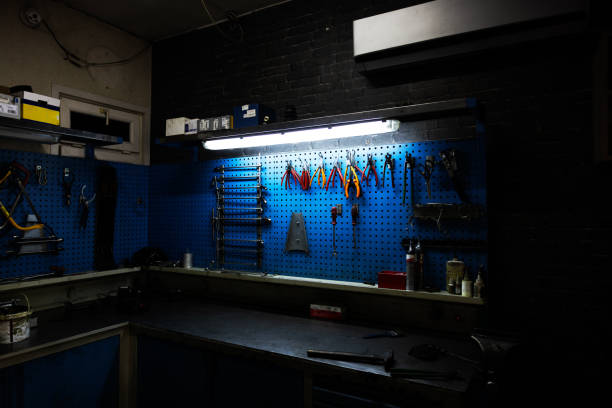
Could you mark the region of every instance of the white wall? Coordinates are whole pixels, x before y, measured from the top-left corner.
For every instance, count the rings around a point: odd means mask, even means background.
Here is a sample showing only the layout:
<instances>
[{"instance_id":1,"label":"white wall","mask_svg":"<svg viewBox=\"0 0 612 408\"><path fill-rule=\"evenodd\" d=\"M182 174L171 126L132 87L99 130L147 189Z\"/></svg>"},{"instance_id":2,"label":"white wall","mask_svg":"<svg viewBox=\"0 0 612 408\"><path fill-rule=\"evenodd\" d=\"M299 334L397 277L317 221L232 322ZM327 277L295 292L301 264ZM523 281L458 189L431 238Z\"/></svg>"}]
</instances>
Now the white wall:
<instances>
[{"instance_id":1,"label":"white wall","mask_svg":"<svg viewBox=\"0 0 612 408\"><path fill-rule=\"evenodd\" d=\"M0 5L0 85L11 86L23 84L32 85L34 92L51 95L53 86L64 86L150 109L151 91L151 48L129 63L110 67L78 68L64 60L63 53L43 26L34 30L23 25L19 17L19 10L26 3L33 4L38 9L64 45L71 51L82 58L99 61L121 59L131 56L146 46L147 42L55 1L47 0L28 1L24 0L1 0ZM12 147L0 142L0 147Z\"/></svg>"}]
</instances>

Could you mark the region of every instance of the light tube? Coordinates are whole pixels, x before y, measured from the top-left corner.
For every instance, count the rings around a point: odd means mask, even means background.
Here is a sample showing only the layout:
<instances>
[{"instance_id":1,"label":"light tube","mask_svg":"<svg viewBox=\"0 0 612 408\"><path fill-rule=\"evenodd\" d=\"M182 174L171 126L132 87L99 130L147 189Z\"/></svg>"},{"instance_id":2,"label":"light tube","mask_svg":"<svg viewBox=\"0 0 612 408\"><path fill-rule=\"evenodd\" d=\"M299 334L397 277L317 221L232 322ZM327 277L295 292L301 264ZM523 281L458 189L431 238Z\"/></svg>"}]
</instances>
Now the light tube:
<instances>
[{"instance_id":1,"label":"light tube","mask_svg":"<svg viewBox=\"0 0 612 408\"><path fill-rule=\"evenodd\" d=\"M204 141L204 148L210 150L221 150L256 147L269 145L290 144L294 144L304 142L312 142L331 139L335 139L393 132L399 130L399 120L376 120L378 121L363 122L345 125L341 125L275 133L261 135L238 137L223 139Z\"/></svg>"}]
</instances>

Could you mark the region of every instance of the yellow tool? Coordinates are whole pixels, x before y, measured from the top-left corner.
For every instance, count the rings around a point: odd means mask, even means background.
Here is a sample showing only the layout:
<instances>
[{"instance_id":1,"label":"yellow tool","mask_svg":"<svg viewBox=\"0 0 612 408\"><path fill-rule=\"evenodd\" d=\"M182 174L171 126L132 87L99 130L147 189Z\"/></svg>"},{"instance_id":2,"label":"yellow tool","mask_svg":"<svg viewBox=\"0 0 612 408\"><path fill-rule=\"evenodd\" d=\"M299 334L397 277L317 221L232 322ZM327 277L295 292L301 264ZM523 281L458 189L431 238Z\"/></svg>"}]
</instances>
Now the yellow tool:
<instances>
[{"instance_id":1,"label":"yellow tool","mask_svg":"<svg viewBox=\"0 0 612 408\"><path fill-rule=\"evenodd\" d=\"M312 186L312 183L316 176L317 177L318 183L321 187L325 187L326 185L326 175L324 165L324 159L323 154L319 152L320 161L319 165L313 174L311 179L310 180L310 186Z\"/></svg>"},{"instance_id":2,"label":"yellow tool","mask_svg":"<svg viewBox=\"0 0 612 408\"><path fill-rule=\"evenodd\" d=\"M0 211L16 229L23 231L28 231L36 229L41 229L45 225L41 224L37 224L27 227L23 227L17 224L11 216L11 215L5 207L1 201L0 202Z\"/></svg>"},{"instance_id":3,"label":"yellow tool","mask_svg":"<svg viewBox=\"0 0 612 408\"><path fill-rule=\"evenodd\" d=\"M347 166L345 170L345 186L344 184L345 194L346 198L349 198L349 189L350 185L354 186L356 190L355 197L359 198L361 194L360 182L356 170L360 172L363 177L363 170L359 169L356 163L355 156L355 151L349 152L347 149Z\"/></svg>"}]
</instances>

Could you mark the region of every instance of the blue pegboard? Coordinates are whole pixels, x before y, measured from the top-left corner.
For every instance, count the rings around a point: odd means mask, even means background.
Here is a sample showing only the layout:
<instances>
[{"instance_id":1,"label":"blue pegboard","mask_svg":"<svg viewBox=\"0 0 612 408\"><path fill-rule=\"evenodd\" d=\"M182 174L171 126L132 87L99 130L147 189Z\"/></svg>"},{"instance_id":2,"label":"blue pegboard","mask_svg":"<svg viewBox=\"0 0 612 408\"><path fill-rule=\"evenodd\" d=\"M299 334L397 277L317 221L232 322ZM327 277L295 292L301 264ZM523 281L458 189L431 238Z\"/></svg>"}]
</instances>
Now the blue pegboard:
<instances>
[{"instance_id":1,"label":"blue pegboard","mask_svg":"<svg viewBox=\"0 0 612 408\"><path fill-rule=\"evenodd\" d=\"M78 273L93 270L93 265L96 201L92 203L87 227L84 231L79 228L79 220L80 210L78 200L81 185L87 185L85 195L89 197L96 191L96 169L105 162L75 158L67 158L35 153L0 150L0 166L16 160L32 172L32 177L27 186L27 190L34 204L44 221L50 225L58 236L64 238L64 250L57 255L30 255L5 259L0 259L0 279L46 273L50 272L50 267L55 265L66 267L66 273ZM115 163L109 163L117 169L118 193L115 227L114 255L116 263L120 263L148 243L148 167ZM70 168L75 177L72 189L72 202L70 207L63 206L63 193L61 183L61 172L64 167ZM13 228L7 228L0 232L0 249L5 252L8 238L22 234ZM47 170L47 185L38 185L34 177L34 168L38 163ZM22 201L14 217L20 224L25 224L25 218L29 208L26 203ZM14 200L6 190L0 190L0 197L6 206Z\"/></svg>"},{"instance_id":2,"label":"blue pegboard","mask_svg":"<svg viewBox=\"0 0 612 408\"><path fill-rule=\"evenodd\" d=\"M395 160L395 189L391 185L388 172L384 187L375 187L372 179L359 199L345 197L338 183L327 192L314 182L311 190L304 191L294 185L289 190L282 187L280 181L289 159L299 171L299 158L306 159L311 163L311 172L315 171L319 151L222 159L184 165L160 165L151 167L150 244L164 248L176 260L188 247L194 254L194 266L210 266L215 256L211 220L212 209L215 204L215 191L210 185L214 168L220 166L240 166L262 164L262 184L268 188L265 196L268 202L263 214L272 219L272 225L263 227L264 252L263 271L276 274L353 281L375 281L380 270L404 270L405 252L400 243L404 236L417 236L423 239L487 239L486 219L470 223L445 223L446 234L441 233L433 223L415 221L411 228L408 224L411 213L410 205L402 205L403 170L406 151L410 151L420 165L428 154L438 158L439 151L453 147L460 153L467 193L472 202L486 207L485 156L481 139L457 141L435 141L355 148L359 168L365 168L368 153L373 155L381 179L386 154L390 153ZM459 203L459 199L453 189L445 170L437 165L431 181L432 197L428 200L422 176L415 172L415 202ZM285 241L292 212L303 212L311 254L284 253ZM446 251L426 251L426 283L443 289L445 280L445 262L454 255ZM478 252L460 252L455 254L466 263L469 273L473 275L480 264L487 265L487 254ZM332 256L332 230L330 210L335 204L343 204L344 210L336 228L337 257ZM236 226L225 228L226 237L255 237L255 226ZM322 150L328 175L335 160L339 156L344 169L346 150ZM357 227L358 245L353 249L350 209L352 203L359 203L360 213ZM245 170L244 175L254 174Z\"/></svg>"}]
</instances>

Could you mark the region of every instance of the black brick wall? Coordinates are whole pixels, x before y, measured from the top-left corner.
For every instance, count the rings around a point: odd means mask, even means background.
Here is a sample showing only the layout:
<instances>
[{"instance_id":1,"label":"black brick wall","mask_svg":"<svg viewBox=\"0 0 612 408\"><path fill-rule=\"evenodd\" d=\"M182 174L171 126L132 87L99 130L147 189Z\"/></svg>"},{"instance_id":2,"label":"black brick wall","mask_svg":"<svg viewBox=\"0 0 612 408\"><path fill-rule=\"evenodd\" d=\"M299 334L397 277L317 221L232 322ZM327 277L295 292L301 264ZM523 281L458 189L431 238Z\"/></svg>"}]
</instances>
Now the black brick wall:
<instances>
[{"instance_id":1,"label":"black brick wall","mask_svg":"<svg viewBox=\"0 0 612 408\"><path fill-rule=\"evenodd\" d=\"M369 1L365 0L295 1L243 18L245 41L239 44L228 42L212 27L155 44L153 55L153 135L161 136L165 118L177 116L203 117L229 113L233 106L254 102L267 104L282 114L285 104L296 105L299 118L318 116L474 95L485 108L488 137L488 168L491 258L489 279L491 327L518 329L537 344L567 354L567 347L586 343L588 351L572 353L572 359L601 358L610 320L606 294L612 286L610 262L612 218L609 210L610 166L592 163L592 75L591 56L594 40L569 38L528 47L475 56L448 63L431 64L379 76L363 76L352 58L352 20L416 3L408 1Z\"/></svg>"}]
</instances>

